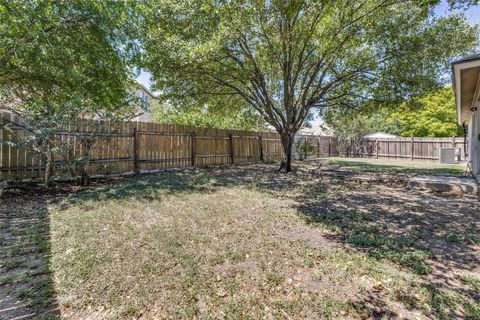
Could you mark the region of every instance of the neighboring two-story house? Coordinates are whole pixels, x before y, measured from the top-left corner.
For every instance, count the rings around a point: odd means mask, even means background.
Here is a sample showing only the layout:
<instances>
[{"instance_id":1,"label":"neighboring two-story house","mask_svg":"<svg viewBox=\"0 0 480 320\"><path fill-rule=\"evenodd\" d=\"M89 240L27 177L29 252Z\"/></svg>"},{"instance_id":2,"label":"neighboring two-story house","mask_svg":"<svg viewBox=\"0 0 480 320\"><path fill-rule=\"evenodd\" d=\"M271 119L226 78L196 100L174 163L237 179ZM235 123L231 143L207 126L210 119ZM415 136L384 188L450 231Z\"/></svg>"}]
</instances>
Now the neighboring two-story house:
<instances>
[{"instance_id":1,"label":"neighboring two-story house","mask_svg":"<svg viewBox=\"0 0 480 320\"><path fill-rule=\"evenodd\" d=\"M131 89L140 100L140 105L137 109L136 116L132 119L133 121L148 122L152 122L154 113L156 108L159 107L159 100L157 96L153 94L150 90L143 85L136 82L131 83Z\"/></svg>"}]
</instances>

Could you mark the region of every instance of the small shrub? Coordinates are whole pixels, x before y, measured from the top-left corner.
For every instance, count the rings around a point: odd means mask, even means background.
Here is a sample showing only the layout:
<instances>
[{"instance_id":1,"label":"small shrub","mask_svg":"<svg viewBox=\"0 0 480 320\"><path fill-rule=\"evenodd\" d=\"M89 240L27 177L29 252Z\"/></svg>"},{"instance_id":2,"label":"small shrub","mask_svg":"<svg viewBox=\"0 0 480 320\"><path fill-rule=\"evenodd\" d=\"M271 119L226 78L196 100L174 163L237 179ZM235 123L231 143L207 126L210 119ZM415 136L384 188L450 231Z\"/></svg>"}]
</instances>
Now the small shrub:
<instances>
[{"instance_id":1,"label":"small shrub","mask_svg":"<svg viewBox=\"0 0 480 320\"><path fill-rule=\"evenodd\" d=\"M299 160L303 161L305 159L315 151L315 149L313 145L311 145L307 139L303 139L296 143L296 150L299 156Z\"/></svg>"}]
</instances>

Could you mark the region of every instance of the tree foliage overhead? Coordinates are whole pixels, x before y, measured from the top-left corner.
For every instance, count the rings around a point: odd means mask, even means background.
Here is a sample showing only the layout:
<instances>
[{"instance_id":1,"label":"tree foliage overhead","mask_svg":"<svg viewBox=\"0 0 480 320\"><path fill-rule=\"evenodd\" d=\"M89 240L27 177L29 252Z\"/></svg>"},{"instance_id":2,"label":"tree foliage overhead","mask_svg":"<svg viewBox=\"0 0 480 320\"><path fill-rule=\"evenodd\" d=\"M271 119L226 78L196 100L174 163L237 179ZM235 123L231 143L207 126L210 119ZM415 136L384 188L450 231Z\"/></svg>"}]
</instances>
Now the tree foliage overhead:
<instances>
[{"instance_id":1,"label":"tree foliage overhead","mask_svg":"<svg viewBox=\"0 0 480 320\"><path fill-rule=\"evenodd\" d=\"M446 137L459 136L463 135L463 128L457 124L456 115L456 108L454 94L451 87L445 87L427 94L399 104L385 105L373 110L368 108L359 112L349 109L343 109L343 112L333 111L323 113L326 124L333 129L336 135L341 139L360 138L369 133L380 132L384 132L405 137Z\"/></svg>"},{"instance_id":2,"label":"tree foliage overhead","mask_svg":"<svg viewBox=\"0 0 480 320\"><path fill-rule=\"evenodd\" d=\"M106 110L110 108L117 109L127 98L126 86L131 72L128 63L138 53L130 32L134 31L135 12L132 6L125 2L85 0L63 1L40 0L36 1L10 0L0 0L0 88L14 98L16 103L25 103L32 99L40 99L51 102L56 101L64 102L74 99L82 103L83 108L94 108L93 113L99 109Z\"/></svg>"},{"instance_id":3,"label":"tree foliage overhead","mask_svg":"<svg viewBox=\"0 0 480 320\"><path fill-rule=\"evenodd\" d=\"M23 119L22 127L29 133L24 140L17 143L30 147L31 151L41 156L46 164L45 182L48 183L54 154L66 149L56 143L55 133L80 115L105 119L123 119L131 114L136 100L127 89L132 70L131 65L138 52L134 37L139 16L133 4L128 2L84 0L59 1L45 0L32 1L14 0L0 0L0 103L2 108L7 108L21 115Z\"/></svg>"},{"instance_id":4,"label":"tree foliage overhead","mask_svg":"<svg viewBox=\"0 0 480 320\"><path fill-rule=\"evenodd\" d=\"M264 120L251 108L239 108L235 105L232 109L228 106L210 104L198 104L185 107L164 106L164 108L159 108L154 115L154 121L159 123L189 125L197 127L242 130L266 130L267 128Z\"/></svg>"},{"instance_id":5,"label":"tree foliage overhead","mask_svg":"<svg viewBox=\"0 0 480 320\"><path fill-rule=\"evenodd\" d=\"M478 31L468 24L461 14L438 19L432 18L432 1L356 0L323 1L303 0L286 1L245 0L241 1L187 0L163 0L150 2L143 43L145 47L145 65L153 74L153 80L159 90L170 96L238 96L255 109L280 134L285 155L283 166L289 172L294 133L299 130L312 108L326 104L331 108L346 106L352 108L370 101L398 101L410 98L437 87L451 58L466 53L476 46Z\"/></svg>"},{"instance_id":6,"label":"tree foliage overhead","mask_svg":"<svg viewBox=\"0 0 480 320\"><path fill-rule=\"evenodd\" d=\"M228 129L247 130L265 130L267 126L265 120L250 106L244 103L242 99L237 96L224 96L220 97L210 97L207 99L201 99L201 97L196 97L192 98L186 97L180 100L174 100L174 103L164 96L163 101L160 108L157 108L154 114L154 121L160 123L188 125L200 127Z\"/></svg>"},{"instance_id":7,"label":"tree foliage overhead","mask_svg":"<svg viewBox=\"0 0 480 320\"><path fill-rule=\"evenodd\" d=\"M396 125L397 129L396 133L403 136L430 137L446 137L459 136L463 134L463 129L457 124L455 100L452 88L446 87L409 102L402 104L396 108L390 108L391 111L385 119L385 123L393 127Z\"/></svg>"},{"instance_id":8,"label":"tree foliage overhead","mask_svg":"<svg viewBox=\"0 0 480 320\"><path fill-rule=\"evenodd\" d=\"M466 9L472 6L478 5L480 4L480 0L448 0L447 2L451 8L458 9ZM438 2L440 1L436 1L434 3Z\"/></svg>"}]
</instances>

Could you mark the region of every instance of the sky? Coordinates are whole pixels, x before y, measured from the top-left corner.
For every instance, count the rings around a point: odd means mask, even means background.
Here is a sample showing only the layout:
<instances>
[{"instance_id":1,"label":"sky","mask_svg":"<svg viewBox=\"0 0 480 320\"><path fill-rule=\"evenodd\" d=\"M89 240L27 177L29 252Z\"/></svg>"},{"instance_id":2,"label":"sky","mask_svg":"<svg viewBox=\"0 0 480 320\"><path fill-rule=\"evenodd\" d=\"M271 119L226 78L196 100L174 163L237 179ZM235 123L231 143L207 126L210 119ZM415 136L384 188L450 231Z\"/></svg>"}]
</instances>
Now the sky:
<instances>
[{"instance_id":1,"label":"sky","mask_svg":"<svg viewBox=\"0 0 480 320\"><path fill-rule=\"evenodd\" d=\"M473 6L468 9L464 11L465 15L471 24L480 24L480 5L476 5L478 6ZM151 74L146 71L142 71L136 79L136 81L144 85L148 88L152 87L151 86ZM442 3L438 5L435 9L435 14L440 17L449 14L449 8L446 0L442 0ZM321 123L321 119L316 118L315 120L311 121L312 126L317 126Z\"/></svg>"},{"instance_id":2,"label":"sky","mask_svg":"<svg viewBox=\"0 0 480 320\"><path fill-rule=\"evenodd\" d=\"M480 5L475 5L477 6L473 6L464 12L466 13L465 14L470 23L475 24L476 24L480 23ZM448 14L448 6L447 1L443 0L441 4L437 6L435 10L435 14L438 16L442 16Z\"/></svg>"},{"instance_id":3,"label":"sky","mask_svg":"<svg viewBox=\"0 0 480 320\"><path fill-rule=\"evenodd\" d=\"M151 86L151 75L150 73L146 71L142 71L138 77L137 76L136 81L142 84L148 88L152 87Z\"/></svg>"}]
</instances>

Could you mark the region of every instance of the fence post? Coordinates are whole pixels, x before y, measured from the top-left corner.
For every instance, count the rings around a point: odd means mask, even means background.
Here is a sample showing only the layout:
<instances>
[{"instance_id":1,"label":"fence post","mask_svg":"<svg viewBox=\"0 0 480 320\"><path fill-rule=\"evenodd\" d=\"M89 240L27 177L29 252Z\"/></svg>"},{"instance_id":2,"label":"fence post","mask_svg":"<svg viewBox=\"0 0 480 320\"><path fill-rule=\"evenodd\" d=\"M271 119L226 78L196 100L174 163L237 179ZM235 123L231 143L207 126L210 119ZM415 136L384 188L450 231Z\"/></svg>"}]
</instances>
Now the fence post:
<instances>
[{"instance_id":1,"label":"fence post","mask_svg":"<svg viewBox=\"0 0 480 320\"><path fill-rule=\"evenodd\" d=\"M263 148L263 144L262 137L261 135L258 136L259 148L259 160L262 162L264 162Z\"/></svg>"},{"instance_id":2,"label":"fence post","mask_svg":"<svg viewBox=\"0 0 480 320\"><path fill-rule=\"evenodd\" d=\"M456 144L456 140L454 136L451 138L451 142L452 148L455 148Z\"/></svg>"},{"instance_id":3,"label":"fence post","mask_svg":"<svg viewBox=\"0 0 480 320\"><path fill-rule=\"evenodd\" d=\"M398 159L397 152L398 154L397 149L397 145L400 143L397 141L395 141L394 146L395 147L394 150L395 159Z\"/></svg>"},{"instance_id":4,"label":"fence post","mask_svg":"<svg viewBox=\"0 0 480 320\"><path fill-rule=\"evenodd\" d=\"M307 155L308 157L307 152L307 138L308 137L304 136L304 148L305 146L304 151L304 159L307 160Z\"/></svg>"},{"instance_id":5,"label":"fence post","mask_svg":"<svg viewBox=\"0 0 480 320\"><path fill-rule=\"evenodd\" d=\"M411 140L411 161L415 160L414 159L414 138L412 135Z\"/></svg>"},{"instance_id":6,"label":"fence post","mask_svg":"<svg viewBox=\"0 0 480 320\"><path fill-rule=\"evenodd\" d=\"M320 158L320 137L317 137L317 158Z\"/></svg>"},{"instance_id":7,"label":"fence post","mask_svg":"<svg viewBox=\"0 0 480 320\"><path fill-rule=\"evenodd\" d=\"M195 167L196 163L196 135L194 131L191 134L191 163L192 167Z\"/></svg>"},{"instance_id":8,"label":"fence post","mask_svg":"<svg viewBox=\"0 0 480 320\"><path fill-rule=\"evenodd\" d=\"M234 151L233 136L231 132L229 135L229 145L231 161L231 164L234 164Z\"/></svg>"},{"instance_id":9,"label":"fence post","mask_svg":"<svg viewBox=\"0 0 480 320\"><path fill-rule=\"evenodd\" d=\"M331 157L331 138L329 138L328 152L328 156Z\"/></svg>"},{"instance_id":10,"label":"fence post","mask_svg":"<svg viewBox=\"0 0 480 320\"><path fill-rule=\"evenodd\" d=\"M379 140L377 137L375 146L376 150L376 157L378 160L379 154Z\"/></svg>"},{"instance_id":11,"label":"fence post","mask_svg":"<svg viewBox=\"0 0 480 320\"><path fill-rule=\"evenodd\" d=\"M138 163L138 143L137 132L137 128L135 127L134 126L132 135L133 139L133 147L134 165L134 173L136 176L139 172Z\"/></svg>"}]
</instances>

